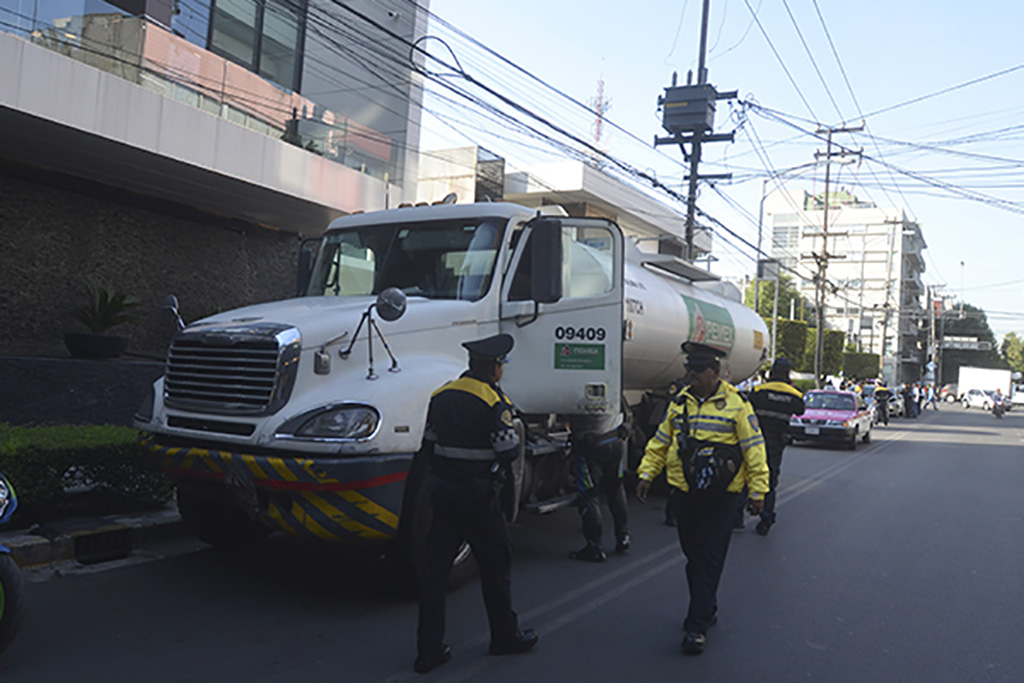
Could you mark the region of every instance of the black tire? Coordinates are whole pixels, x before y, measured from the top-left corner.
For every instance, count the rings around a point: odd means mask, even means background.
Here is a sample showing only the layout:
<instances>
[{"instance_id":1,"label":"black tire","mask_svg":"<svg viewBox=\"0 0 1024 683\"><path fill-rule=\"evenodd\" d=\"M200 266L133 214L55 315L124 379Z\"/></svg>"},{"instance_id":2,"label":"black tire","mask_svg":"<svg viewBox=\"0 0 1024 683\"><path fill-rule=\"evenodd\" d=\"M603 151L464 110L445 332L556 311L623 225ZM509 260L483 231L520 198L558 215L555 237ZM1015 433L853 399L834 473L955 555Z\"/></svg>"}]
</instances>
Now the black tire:
<instances>
[{"instance_id":1,"label":"black tire","mask_svg":"<svg viewBox=\"0 0 1024 683\"><path fill-rule=\"evenodd\" d=\"M186 530L204 542L217 547L237 547L256 543L266 538L273 531L258 520L251 519L242 511L229 503L212 497L216 492L212 490L205 496L202 489L194 489L185 485L178 485L177 490L177 498L179 513Z\"/></svg>"},{"instance_id":2,"label":"black tire","mask_svg":"<svg viewBox=\"0 0 1024 683\"><path fill-rule=\"evenodd\" d=\"M869 429L864 435L862 439L862 442L866 444L870 444L871 442L871 430Z\"/></svg>"},{"instance_id":3,"label":"black tire","mask_svg":"<svg viewBox=\"0 0 1024 683\"><path fill-rule=\"evenodd\" d=\"M859 432L858 428L855 428L855 431L847 441L845 445L846 445L847 450L856 450L857 442L859 438Z\"/></svg>"},{"instance_id":4,"label":"black tire","mask_svg":"<svg viewBox=\"0 0 1024 683\"><path fill-rule=\"evenodd\" d=\"M387 553L387 560L392 574L401 589L412 596L418 595L420 585L426 574L428 555L428 537L433 515L431 493L433 479L429 466L429 446L425 446L415 457L406 485L398 532ZM471 559L472 554L469 545L465 543L454 560L447 589L452 590L466 583L476 574L477 566Z\"/></svg>"},{"instance_id":5,"label":"black tire","mask_svg":"<svg viewBox=\"0 0 1024 683\"><path fill-rule=\"evenodd\" d=\"M14 639L24 619L25 609L25 593L23 579L20 571L10 554L0 552L0 653L6 650Z\"/></svg>"}]
</instances>

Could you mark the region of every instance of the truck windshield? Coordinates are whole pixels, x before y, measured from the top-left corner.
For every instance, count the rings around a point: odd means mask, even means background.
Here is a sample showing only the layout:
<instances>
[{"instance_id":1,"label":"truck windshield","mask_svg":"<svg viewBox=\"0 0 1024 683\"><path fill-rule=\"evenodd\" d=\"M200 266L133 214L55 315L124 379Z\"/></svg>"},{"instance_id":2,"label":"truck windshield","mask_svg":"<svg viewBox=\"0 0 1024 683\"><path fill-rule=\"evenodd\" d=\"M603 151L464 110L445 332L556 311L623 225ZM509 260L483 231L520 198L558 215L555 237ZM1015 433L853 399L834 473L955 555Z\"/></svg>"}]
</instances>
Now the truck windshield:
<instances>
[{"instance_id":1,"label":"truck windshield","mask_svg":"<svg viewBox=\"0 0 1024 683\"><path fill-rule=\"evenodd\" d=\"M352 296L377 294L388 287L397 287L409 296L444 299L478 300L486 294L490 286L505 224L501 219L472 219L400 224L371 225L330 232L325 236L315 263L306 296Z\"/></svg>"}]
</instances>

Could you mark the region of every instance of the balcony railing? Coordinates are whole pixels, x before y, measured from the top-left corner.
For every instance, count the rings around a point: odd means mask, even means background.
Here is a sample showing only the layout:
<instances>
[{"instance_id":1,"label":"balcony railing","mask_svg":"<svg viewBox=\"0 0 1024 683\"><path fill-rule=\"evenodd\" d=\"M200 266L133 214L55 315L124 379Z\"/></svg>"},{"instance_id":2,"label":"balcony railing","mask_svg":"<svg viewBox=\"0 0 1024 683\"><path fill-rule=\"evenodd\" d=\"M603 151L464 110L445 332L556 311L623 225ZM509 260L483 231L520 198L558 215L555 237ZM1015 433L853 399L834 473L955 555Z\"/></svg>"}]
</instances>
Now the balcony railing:
<instances>
[{"instance_id":1,"label":"balcony railing","mask_svg":"<svg viewBox=\"0 0 1024 683\"><path fill-rule=\"evenodd\" d=\"M65 56L263 134L303 147L308 151L381 179L397 180L399 176L393 162L394 142L388 137L352 119L332 111L299 94L283 88L230 61L194 45L144 17L128 14L102 0L76 0L77 8L69 0L61 5L63 17L54 18L44 13L54 6L51 0L0 0L0 32L11 33Z\"/></svg>"}]
</instances>

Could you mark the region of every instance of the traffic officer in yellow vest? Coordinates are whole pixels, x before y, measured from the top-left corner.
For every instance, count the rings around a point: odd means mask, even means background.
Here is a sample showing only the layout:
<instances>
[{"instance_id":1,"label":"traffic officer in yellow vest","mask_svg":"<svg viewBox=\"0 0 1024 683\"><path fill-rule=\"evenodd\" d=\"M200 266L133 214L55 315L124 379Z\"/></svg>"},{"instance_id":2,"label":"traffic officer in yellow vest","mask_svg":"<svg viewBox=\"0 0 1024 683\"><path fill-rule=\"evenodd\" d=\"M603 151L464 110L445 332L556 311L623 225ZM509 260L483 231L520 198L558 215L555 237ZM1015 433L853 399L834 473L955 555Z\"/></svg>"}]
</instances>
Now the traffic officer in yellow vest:
<instances>
[{"instance_id":1,"label":"traffic officer in yellow vest","mask_svg":"<svg viewBox=\"0 0 1024 683\"><path fill-rule=\"evenodd\" d=\"M664 420L648 444L638 471L637 498L645 503L652 479L665 469L671 490L670 504L674 509L679 540L687 560L686 571L690 602L684 626L683 653L697 656L705 650L707 628L717 622L717 590L732 533L733 517L744 483L749 489L748 512L759 515L769 486L769 474L763 440L754 411L733 386L719 378L722 351L703 344L687 341L682 347L687 356L688 384L670 405Z\"/></svg>"},{"instance_id":2,"label":"traffic officer in yellow vest","mask_svg":"<svg viewBox=\"0 0 1024 683\"><path fill-rule=\"evenodd\" d=\"M500 505L500 479L519 451L518 437L514 428L512 403L498 385L514 341L510 335L502 334L462 344L469 352L469 369L458 378L434 392L428 410L428 427L435 439L431 464L435 482L430 496L434 514L428 537L428 565L421 588L415 671L424 674L451 660L451 648L443 643L447 586L453 561L464 541L470 544L480 570L481 587L490 628L490 654L519 654L532 648L539 639L533 630L519 631L516 613L511 608L510 569L512 546L508 526Z\"/></svg>"},{"instance_id":3,"label":"traffic officer in yellow vest","mask_svg":"<svg viewBox=\"0 0 1024 683\"><path fill-rule=\"evenodd\" d=\"M765 441L770 477L770 491L765 497L765 501L756 530L759 535L766 536L776 520L775 509L777 489L783 453L788 435L790 420L793 415L803 414L805 407L802 393L791 384L789 378L791 366L786 358L777 358L771 368L768 382L758 385L750 395L750 401L758 418Z\"/></svg>"}]
</instances>

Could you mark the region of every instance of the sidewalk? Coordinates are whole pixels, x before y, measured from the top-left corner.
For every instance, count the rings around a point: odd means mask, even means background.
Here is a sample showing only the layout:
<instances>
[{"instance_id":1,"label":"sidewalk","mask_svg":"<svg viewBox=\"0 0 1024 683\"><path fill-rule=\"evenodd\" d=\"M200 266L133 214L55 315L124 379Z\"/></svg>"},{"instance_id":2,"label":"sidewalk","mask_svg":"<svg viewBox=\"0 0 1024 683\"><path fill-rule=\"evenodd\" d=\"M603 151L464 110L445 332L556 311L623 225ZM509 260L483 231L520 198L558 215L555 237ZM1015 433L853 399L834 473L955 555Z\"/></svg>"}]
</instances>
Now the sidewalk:
<instances>
[{"instance_id":1,"label":"sidewalk","mask_svg":"<svg viewBox=\"0 0 1024 683\"><path fill-rule=\"evenodd\" d=\"M17 564L22 568L36 567L72 560L85 564L93 564L123 558L144 547L185 533L175 504L171 504L158 510L142 513L74 518L45 523L29 530L0 532L0 543L10 548Z\"/></svg>"}]
</instances>

